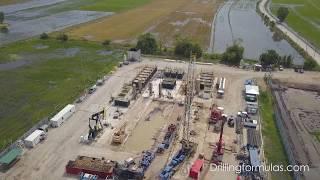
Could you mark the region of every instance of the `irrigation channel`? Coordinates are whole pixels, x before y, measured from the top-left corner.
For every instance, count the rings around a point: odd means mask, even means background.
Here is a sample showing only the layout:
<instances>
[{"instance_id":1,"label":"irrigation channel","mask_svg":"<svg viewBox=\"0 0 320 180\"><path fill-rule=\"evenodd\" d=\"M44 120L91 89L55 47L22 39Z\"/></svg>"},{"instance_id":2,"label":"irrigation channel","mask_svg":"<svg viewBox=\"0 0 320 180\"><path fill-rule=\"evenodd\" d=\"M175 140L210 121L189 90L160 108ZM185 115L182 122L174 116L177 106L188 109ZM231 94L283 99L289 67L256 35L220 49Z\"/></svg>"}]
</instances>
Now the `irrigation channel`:
<instances>
[{"instance_id":1,"label":"irrigation channel","mask_svg":"<svg viewBox=\"0 0 320 180\"><path fill-rule=\"evenodd\" d=\"M232 45L234 41L235 42L240 43L245 49L244 58L251 59L259 59L260 54L270 49L276 50L278 54L282 55L291 55L294 59L294 64L299 64L303 62L303 57L285 40L280 38L267 27L260 16L256 11L256 8L258 0L227 0L224 4L219 10L216 16L214 24L215 27L213 39L213 48L210 50L216 53L223 53L227 47Z\"/></svg>"}]
</instances>

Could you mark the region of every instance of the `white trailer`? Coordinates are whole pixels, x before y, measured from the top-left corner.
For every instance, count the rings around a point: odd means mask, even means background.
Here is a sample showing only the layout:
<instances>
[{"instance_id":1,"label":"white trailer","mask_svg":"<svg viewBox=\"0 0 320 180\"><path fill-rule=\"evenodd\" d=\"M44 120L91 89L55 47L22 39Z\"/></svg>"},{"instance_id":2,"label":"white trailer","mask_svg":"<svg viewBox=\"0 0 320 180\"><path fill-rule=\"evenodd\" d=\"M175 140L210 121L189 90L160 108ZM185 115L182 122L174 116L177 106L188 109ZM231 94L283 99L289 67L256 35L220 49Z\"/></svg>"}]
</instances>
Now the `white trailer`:
<instances>
[{"instance_id":1,"label":"white trailer","mask_svg":"<svg viewBox=\"0 0 320 180\"><path fill-rule=\"evenodd\" d=\"M31 148L35 147L35 145L37 145L44 136L45 134L45 132L41 130L36 129L38 130L36 130L26 138L24 139L24 143L26 147Z\"/></svg>"},{"instance_id":2,"label":"white trailer","mask_svg":"<svg viewBox=\"0 0 320 180\"><path fill-rule=\"evenodd\" d=\"M57 114L52 118L50 120L51 126L54 127L58 127L74 113L75 113L75 105L71 104L69 104L64 108Z\"/></svg>"},{"instance_id":3,"label":"white trailer","mask_svg":"<svg viewBox=\"0 0 320 180\"><path fill-rule=\"evenodd\" d=\"M218 96L219 97L223 97L224 96L225 86L226 78L222 77L221 77L219 81L219 87L217 92Z\"/></svg>"}]
</instances>

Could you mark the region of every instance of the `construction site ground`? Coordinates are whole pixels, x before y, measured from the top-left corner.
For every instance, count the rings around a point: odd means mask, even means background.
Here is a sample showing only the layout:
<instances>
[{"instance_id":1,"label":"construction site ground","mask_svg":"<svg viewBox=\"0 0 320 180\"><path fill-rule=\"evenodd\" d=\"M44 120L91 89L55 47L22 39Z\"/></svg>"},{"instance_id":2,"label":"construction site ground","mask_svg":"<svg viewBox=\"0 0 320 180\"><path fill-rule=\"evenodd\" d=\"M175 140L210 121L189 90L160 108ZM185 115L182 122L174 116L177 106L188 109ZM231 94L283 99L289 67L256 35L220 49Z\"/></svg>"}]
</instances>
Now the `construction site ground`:
<instances>
[{"instance_id":1,"label":"construction site ground","mask_svg":"<svg viewBox=\"0 0 320 180\"><path fill-rule=\"evenodd\" d=\"M161 141L167 125L171 123L176 123L179 115L183 116L183 105L182 107L175 103L154 101L150 98L139 96L136 100L132 102L128 109L119 109L125 114L118 119L113 119L112 116L116 108L109 103L110 98L120 92L122 85L131 81L139 71L146 65L157 65L158 68L173 67L187 69L187 63L179 62L171 62L160 59L156 59L144 58L142 62L133 63L129 65L121 67L111 75L109 79L95 93L91 95L84 101L76 106L76 113L61 126L61 127L49 130L47 139L32 149L26 149L20 161L15 164L12 168L5 172L0 172L0 179L11 180L21 179L28 180L39 180L46 179L50 180L63 179L77 179L78 177L65 174L65 166L69 160L73 160L79 155L95 157L104 157L111 160L122 161L130 157L140 157L141 151L151 149ZM191 140L198 144L196 154L183 164L179 171L175 174L174 179L187 179L188 172L188 168L200 154L204 154L206 159L210 159L214 145L218 140L219 133L214 132L212 127L208 127L209 108L213 102L224 107L226 115L234 115L240 110L244 110L244 100L242 94L245 79L255 78L260 81L266 73L260 72L247 71L222 65L196 65L196 71L213 71L215 77L226 77L226 89L224 99L219 99L215 98L207 100L203 100L196 96L194 102L202 104L204 108L200 110L200 119L191 123L191 130L194 130L196 135L191 136ZM102 110L105 106L109 116L107 120L114 128L104 128L103 132L98 139L90 144L84 144L80 143L80 137L85 136L88 132L88 119L92 114ZM147 179L153 179L158 176L161 170L170 157L174 155L180 147L179 139L178 137L162 155L158 155L145 174ZM294 73L291 69L279 72L274 72L273 77L287 82L292 81L303 81L307 83L320 82L320 78L319 74L311 72L306 72L303 74ZM223 162L229 164L237 164L233 150L237 151L239 146L233 142L237 139L234 129L226 126L224 135L225 151ZM202 174L202 179L236 179L236 172L210 171L207 165ZM117 146L111 145L112 133L125 122L127 123L127 137L122 145Z\"/></svg>"}]
</instances>

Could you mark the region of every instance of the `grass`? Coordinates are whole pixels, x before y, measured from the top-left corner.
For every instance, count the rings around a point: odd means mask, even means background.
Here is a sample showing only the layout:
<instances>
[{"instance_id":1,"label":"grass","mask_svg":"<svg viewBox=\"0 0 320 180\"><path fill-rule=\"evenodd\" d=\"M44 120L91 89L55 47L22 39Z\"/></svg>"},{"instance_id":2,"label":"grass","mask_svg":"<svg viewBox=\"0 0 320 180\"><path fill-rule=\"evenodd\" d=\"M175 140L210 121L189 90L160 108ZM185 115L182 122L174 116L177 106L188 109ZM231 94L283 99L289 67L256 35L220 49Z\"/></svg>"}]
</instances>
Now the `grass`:
<instances>
[{"instance_id":1,"label":"grass","mask_svg":"<svg viewBox=\"0 0 320 180\"><path fill-rule=\"evenodd\" d=\"M139 6L143 5L151 1L152 0L89 0L90 3L87 3L91 5L86 5L80 8L81 10L100 11L108 11L117 12L124 11L130 9L135 8Z\"/></svg>"},{"instance_id":2,"label":"grass","mask_svg":"<svg viewBox=\"0 0 320 180\"><path fill-rule=\"evenodd\" d=\"M273 108L273 101L271 93L269 90L267 90L260 93L259 102L261 106L262 126L262 131L264 142L264 147L265 155L267 159L269 164L280 165L284 165L284 166L288 165L288 160L281 139L276 123ZM292 179L289 173L287 172L271 172L272 178L274 180L287 180Z\"/></svg>"},{"instance_id":3,"label":"grass","mask_svg":"<svg viewBox=\"0 0 320 180\"><path fill-rule=\"evenodd\" d=\"M290 27L291 27L297 32L318 48L320 48L320 1L318 0L272 0L272 11L275 15L277 10L280 5L278 4L289 4L287 5L283 5L289 7L289 11L290 11L289 15L286 20L286 21Z\"/></svg>"},{"instance_id":4,"label":"grass","mask_svg":"<svg viewBox=\"0 0 320 180\"><path fill-rule=\"evenodd\" d=\"M96 52L104 49L100 44L82 41L71 41L63 43L54 39L44 40L33 39L27 41L14 43L1 48L0 55L1 58L0 63L7 63L5 54L9 53L15 54L31 61L32 63L15 69L0 71L0 143L0 150L10 142L15 140L40 120L54 114L67 104L72 102L99 78L112 70L122 56L121 52L115 52L111 55L105 56L100 55ZM79 52L73 56L67 55L63 51L69 48L80 48ZM40 44L48 46L48 49L36 49L33 47ZM15 61L21 61L19 58Z\"/></svg>"},{"instance_id":5,"label":"grass","mask_svg":"<svg viewBox=\"0 0 320 180\"><path fill-rule=\"evenodd\" d=\"M29 0L0 0L0 6L4 5L8 5L18 3L25 2Z\"/></svg>"}]
</instances>

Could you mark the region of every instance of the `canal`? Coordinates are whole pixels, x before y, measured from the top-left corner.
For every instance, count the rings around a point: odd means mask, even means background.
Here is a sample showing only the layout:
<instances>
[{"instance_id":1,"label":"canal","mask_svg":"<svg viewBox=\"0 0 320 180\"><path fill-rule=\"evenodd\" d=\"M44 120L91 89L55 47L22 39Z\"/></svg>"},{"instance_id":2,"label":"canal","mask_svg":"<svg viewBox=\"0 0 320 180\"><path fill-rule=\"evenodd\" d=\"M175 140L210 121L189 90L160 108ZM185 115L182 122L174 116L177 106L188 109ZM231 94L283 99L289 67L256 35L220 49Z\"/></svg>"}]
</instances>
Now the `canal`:
<instances>
[{"instance_id":1,"label":"canal","mask_svg":"<svg viewBox=\"0 0 320 180\"><path fill-rule=\"evenodd\" d=\"M282 55L291 55L294 59L295 64L303 62L303 58L299 54L287 41L279 38L265 25L260 16L256 11L256 7L258 0L226 0L223 6L219 10L214 22L215 24L213 45L213 49L210 51L216 53L223 53L229 45L230 46L235 42L236 42L242 45L245 49L244 58L249 59L259 59L260 54L270 49L276 50L278 54Z\"/></svg>"}]
</instances>

